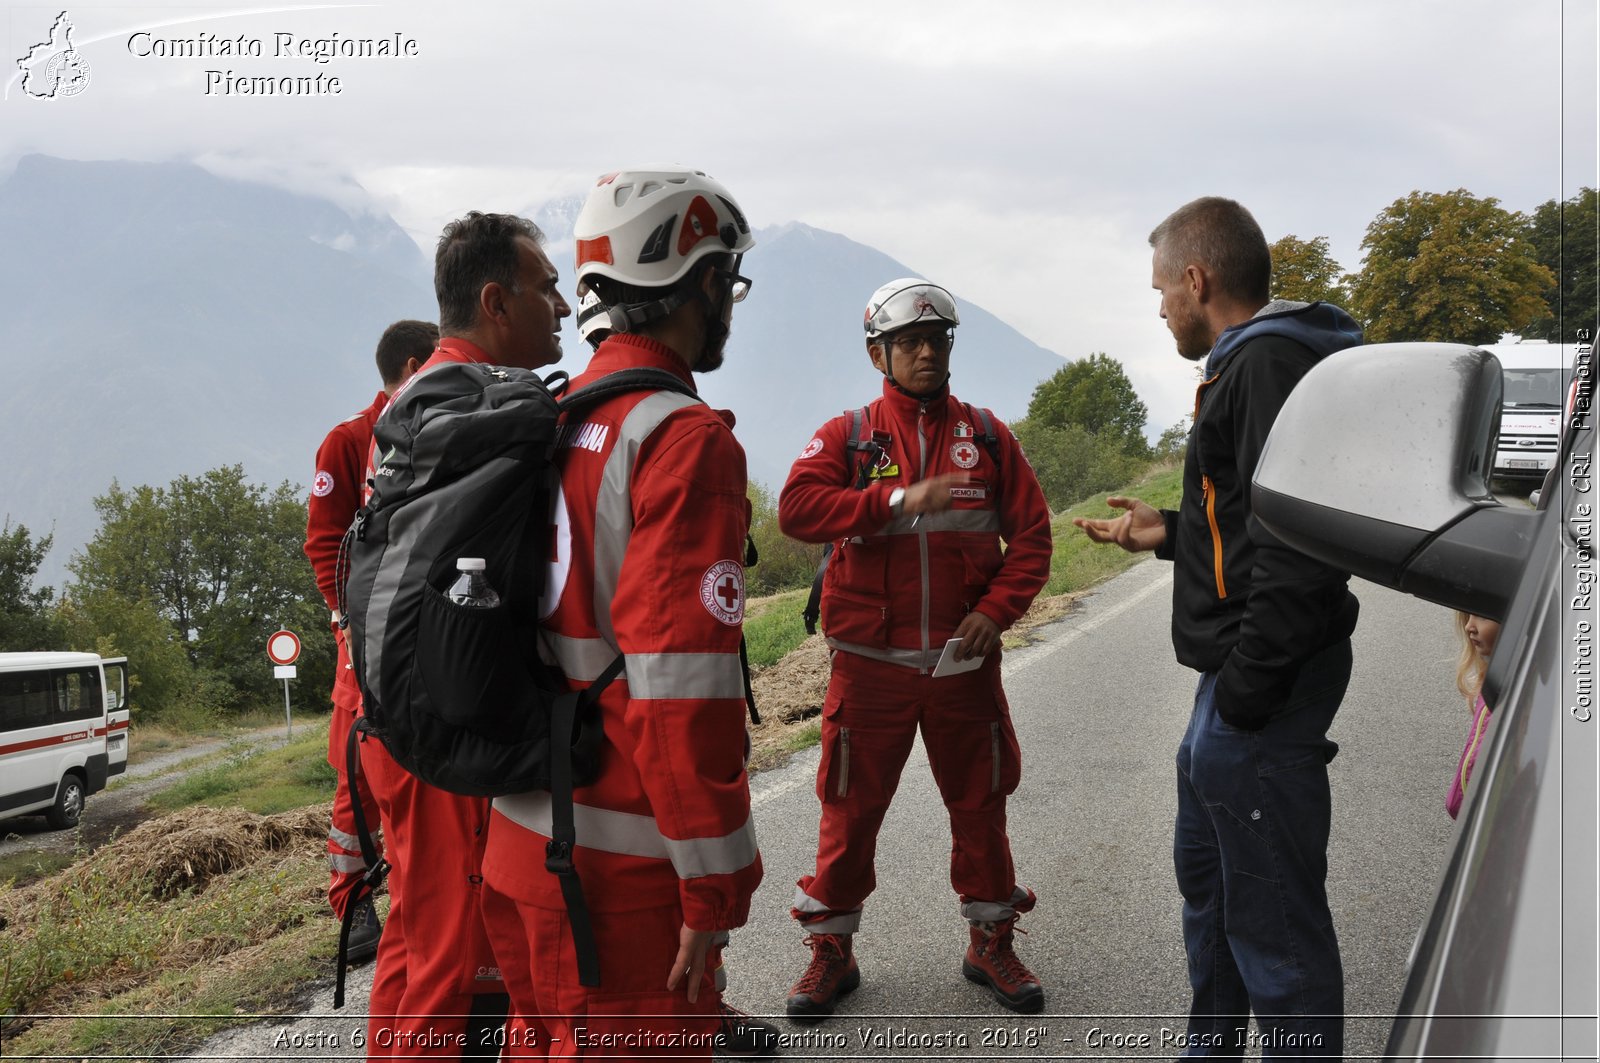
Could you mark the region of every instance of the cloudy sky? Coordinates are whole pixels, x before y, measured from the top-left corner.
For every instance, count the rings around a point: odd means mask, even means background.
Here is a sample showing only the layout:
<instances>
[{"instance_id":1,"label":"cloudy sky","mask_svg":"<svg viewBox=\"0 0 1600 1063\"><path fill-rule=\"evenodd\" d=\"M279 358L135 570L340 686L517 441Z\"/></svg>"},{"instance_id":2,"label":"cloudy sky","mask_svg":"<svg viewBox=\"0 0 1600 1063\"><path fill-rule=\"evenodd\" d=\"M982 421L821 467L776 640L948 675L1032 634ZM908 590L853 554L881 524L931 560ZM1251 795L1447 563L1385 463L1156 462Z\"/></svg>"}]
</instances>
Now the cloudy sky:
<instances>
[{"instance_id":1,"label":"cloudy sky","mask_svg":"<svg viewBox=\"0 0 1600 1063\"><path fill-rule=\"evenodd\" d=\"M995 313L1064 358L1105 350L1126 364L1158 427L1184 414L1193 382L1157 315L1145 236L1168 211L1199 194L1232 195L1253 210L1268 236L1329 237L1336 259L1356 269L1365 227L1382 208L1413 190L1466 189L1522 211L1596 183L1596 11L1590 0L1350 0L1336 4L1278 0L1052 0L771 0L764 2L429 3L402 1L351 6L254 7L105 4L68 8L91 81L75 96L35 101L11 73L0 108L0 175L28 152L80 159L194 160L219 173L268 181L389 212L426 247L444 222L470 208L531 213L549 199L578 193L604 171L653 161L701 167L733 189L757 227L798 219L875 246ZM6 56L21 57L46 37L61 7L6 6ZM224 93L231 78L311 78L338 79L340 92L286 98ZM397 36L416 53L395 58L297 57L293 48ZM261 55L217 55L217 42L242 39ZM763 299L783 294L760 289L759 247L746 263Z\"/></svg>"}]
</instances>

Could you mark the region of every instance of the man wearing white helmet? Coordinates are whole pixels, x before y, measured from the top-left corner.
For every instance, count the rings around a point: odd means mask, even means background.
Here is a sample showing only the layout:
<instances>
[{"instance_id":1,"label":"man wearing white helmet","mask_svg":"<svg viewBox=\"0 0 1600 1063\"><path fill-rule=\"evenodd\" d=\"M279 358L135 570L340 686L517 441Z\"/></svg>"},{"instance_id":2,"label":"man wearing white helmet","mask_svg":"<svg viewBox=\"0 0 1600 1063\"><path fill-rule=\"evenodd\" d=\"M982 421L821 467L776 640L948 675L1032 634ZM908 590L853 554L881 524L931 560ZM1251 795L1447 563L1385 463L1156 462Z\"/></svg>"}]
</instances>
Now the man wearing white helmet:
<instances>
[{"instance_id":1,"label":"man wearing white helmet","mask_svg":"<svg viewBox=\"0 0 1600 1063\"><path fill-rule=\"evenodd\" d=\"M495 800L485 864L485 912L514 1011L536 1044L571 1052L578 1042L635 1055L709 1056L718 1024L714 963L719 940L744 921L761 874L744 765L744 682L739 653L744 602L743 550L750 517L744 453L731 432L732 416L710 409L693 394L644 389L602 400L561 431L556 458L561 477L539 650L577 687L590 686L621 652L626 670L598 698L603 732L600 777L573 792L577 842L569 854L592 918L600 984L580 985L562 883L545 862L552 829L550 796L544 790ZM723 186L698 171L662 167L601 177L575 223L578 280L594 293L610 330L569 394L620 370L647 368L670 373L692 391L693 375L721 364L733 306L750 287L737 270L753 239L743 213Z\"/></svg>"},{"instance_id":2,"label":"man wearing white helmet","mask_svg":"<svg viewBox=\"0 0 1600 1063\"><path fill-rule=\"evenodd\" d=\"M822 1021L861 980L852 943L865 899L873 891L875 839L919 727L953 830L950 879L971 928L961 971L1011 1010L1033 1013L1044 1008L1043 987L1012 950L1014 923L1036 903L1033 892L1017 884L1005 824L1006 799L1020 780L1020 756L1000 678L1000 635L1026 611L1048 577L1051 551L1050 513L1039 484L1010 431L987 411L959 401L949 391L949 361L959 315L948 290L908 277L882 286L868 302L864 321L869 358L884 378L881 398L822 426L795 461L778 503L783 533L806 542L834 544L820 602L823 630L834 653L822 724L822 756L817 785L822 811L816 871L799 880L792 913L807 930L812 962L790 993L786 1010L795 1021ZM950 656L971 670L934 671L949 640L960 640Z\"/></svg>"}]
</instances>

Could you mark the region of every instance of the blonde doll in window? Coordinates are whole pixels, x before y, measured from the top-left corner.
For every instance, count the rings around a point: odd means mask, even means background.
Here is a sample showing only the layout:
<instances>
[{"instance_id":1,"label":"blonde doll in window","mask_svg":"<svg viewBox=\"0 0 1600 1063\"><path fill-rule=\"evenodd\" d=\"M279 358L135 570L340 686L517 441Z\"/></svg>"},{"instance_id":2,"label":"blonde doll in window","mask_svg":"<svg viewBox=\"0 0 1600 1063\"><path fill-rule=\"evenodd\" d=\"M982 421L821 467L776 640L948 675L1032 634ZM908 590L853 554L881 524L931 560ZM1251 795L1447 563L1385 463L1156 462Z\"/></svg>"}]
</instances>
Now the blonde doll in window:
<instances>
[{"instance_id":1,"label":"blonde doll in window","mask_svg":"<svg viewBox=\"0 0 1600 1063\"><path fill-rule=\"evenodd\" d=\"M1456 818L1462 805L1475 761L1491 720L1491 710L1482 696L1483 683L1490 659L1500 632L1500 623L1484 617L1459 611L1456 615L1456 626L1462 642L1462 650L1457 673L1457 685L1471 709L1471 723L1467 738L1446 798L1445 807L1452 819Z\"/></svg>"}]
</instances>

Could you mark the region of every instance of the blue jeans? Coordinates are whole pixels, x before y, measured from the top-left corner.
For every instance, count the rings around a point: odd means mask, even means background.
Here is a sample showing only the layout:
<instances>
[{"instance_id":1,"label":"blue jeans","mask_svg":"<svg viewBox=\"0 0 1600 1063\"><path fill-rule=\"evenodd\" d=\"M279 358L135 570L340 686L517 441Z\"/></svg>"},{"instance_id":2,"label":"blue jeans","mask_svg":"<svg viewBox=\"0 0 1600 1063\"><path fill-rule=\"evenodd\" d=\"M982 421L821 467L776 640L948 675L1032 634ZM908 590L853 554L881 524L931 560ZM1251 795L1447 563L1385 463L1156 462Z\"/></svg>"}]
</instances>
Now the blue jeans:
<instances>
[{"instance_id":1,"label":"blue jeans","mask_svg":"<svg viewBox=\"0 0 1600 1063\"><path fill-rule=\"evenodd\" d=\"M1343 979L1339 952L1325 889L1332 803L1327 768L1339 748L1326 735L1349 682L1352 657L1348 639L1319 652L1304 664L1284 705L1259 732L1244 731L1224 722L1214 709L1215 672L1201 675L1190 723L1177 755L1178 806L1174 850L1176 876L1183 899L1183 926L1193 995L1184 1056L1240 1059L1247 1040L1249 1013L1255 1011L1260 1029L1254 1040L1267 1060L1310 1056L1339 1059L1343 1050Z\"/></svg>"}]
</instances>

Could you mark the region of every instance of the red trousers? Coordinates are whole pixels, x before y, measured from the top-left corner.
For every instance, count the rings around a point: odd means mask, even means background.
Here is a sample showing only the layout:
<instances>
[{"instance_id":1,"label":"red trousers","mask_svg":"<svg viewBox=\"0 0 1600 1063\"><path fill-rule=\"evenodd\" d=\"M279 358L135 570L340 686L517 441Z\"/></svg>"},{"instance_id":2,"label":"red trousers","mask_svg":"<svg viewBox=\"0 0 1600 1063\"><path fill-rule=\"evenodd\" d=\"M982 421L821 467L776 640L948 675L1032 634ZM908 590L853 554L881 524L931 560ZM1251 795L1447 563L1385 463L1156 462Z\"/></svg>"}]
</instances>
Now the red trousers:
<instances>
[{"instance_id":1,"label":"red trousers","mask_svg":"<svg viewBox=\"0 0 1600 1063\"><path fill-rule=\"evenodd\" d=\"M694 1003L689 1003L684 983L671 993L665 987L679 945L682 911L678 905L621 912L592 912L602 985L592 988L578 984L576 955L565 910L547 910L512 898L490 887L485 890L484 916L494 931L494 945L511 999L505 1057L512 1059L559 1057L626 1059L653 1058L710 1059L712 1039L718 1029L717 993L711 968L714 949Z\"/></svg>"},{"instance_id":2,"label":"red trousers","mask_svg":"<svg viewBox=\"0 0 1600 1063\"><path fill-rule=\"evenodd\" d=\"M844 652L835 652L821 727L822 753L816 788L822 807L815 874L799 879L793 915L816 933L854 933L864 900L876 887L874 864L877 836L919 727L932 771L948 813L952 836L950 880L969 918L996 918L995 909L1008 907L1018 891L1006 826L1006 801L1020 781L1020 753L1001 683L998 652L975 671L940 678Z\"/></svg>"},{"instance_id":3,"label":"red trousers","mask_svg":"<svg viewBox=\"0 0 1600 1063\"><path fill-rule=\"evenodd\" d=\"M391 910L380 944L369 1010L367 1051L369 1058L496 1056L495 1046L465 1042L475 1039L468 1016L486 995L506 992L481 919L481 865L489 813L489 799L458 796L424 784L395 763L380 741L369 738L361 743L361 764L375 795L389 849Z\"/></svg>"},{"instance_id":4,"label":"red trousers","mask_svg":"<svg viewBox=\"0 0 1600 1063\"><path fill-rule=\"evenodd\" d=\"M351 728L360 712L361 696L349 660L344 637L335 629L338 657L328 737L328 760L338 777L333 803L327 846L330 872L328 898L335 915L341 919L366 870L366 864L360 849L356 819L346 773L346 746ZM355 779L355 795L380 857L383 849L379 839L379 811L366 777L359 770Z\"/></svg>"}]
</instances>

